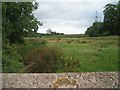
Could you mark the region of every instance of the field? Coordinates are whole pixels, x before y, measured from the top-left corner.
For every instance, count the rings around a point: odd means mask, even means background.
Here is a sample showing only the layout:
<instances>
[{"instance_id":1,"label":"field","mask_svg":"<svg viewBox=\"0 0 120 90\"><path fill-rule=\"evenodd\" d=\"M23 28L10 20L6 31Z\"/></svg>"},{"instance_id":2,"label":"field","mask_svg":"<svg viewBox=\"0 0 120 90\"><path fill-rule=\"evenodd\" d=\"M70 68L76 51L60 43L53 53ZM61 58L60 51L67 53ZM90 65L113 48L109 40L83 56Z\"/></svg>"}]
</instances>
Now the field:
<instances>
[{"instance_id":1,"label":"field","mask_svg":"<svg viewBox=\"0 0 120 90\"><path fill-rule=\"evenodd\" d=\"M65 60L66 58L66 62L70 61L72 63L70 63L65 67L59 69L55 72L91 72L108 71L118 71L118 38L117 36L101 37L77 37L72 36L72 37L67 36L63 37L65 36L60 37L56 36L46 36L48 37L43 37L35 40L38 41L41 39L43 39L47 41L47 46L60 48L64 53L65 57L60 57L63 58ZM74 60L77 61L75 64Z\"/></svg>"},{"instance_id":2,"label":"field","mask_svg":"<svg viewBox=\"0 0 120 90\"><path fill-rule=\"evenodd\" d=\"M58 35L56 36L44 36L36 38L25 38L25 43L21 44L14 44L10 46L9 44L5 44L3 48L7 47L7 49L5 50L3 50L3 58L2 62L3 68L3 72L12 72L33 73L52 73L71 72L89 72L118 71L118 45L118 38L117 36L99 37L91 37L75 35Z\"/></svg>"}]
</instances>

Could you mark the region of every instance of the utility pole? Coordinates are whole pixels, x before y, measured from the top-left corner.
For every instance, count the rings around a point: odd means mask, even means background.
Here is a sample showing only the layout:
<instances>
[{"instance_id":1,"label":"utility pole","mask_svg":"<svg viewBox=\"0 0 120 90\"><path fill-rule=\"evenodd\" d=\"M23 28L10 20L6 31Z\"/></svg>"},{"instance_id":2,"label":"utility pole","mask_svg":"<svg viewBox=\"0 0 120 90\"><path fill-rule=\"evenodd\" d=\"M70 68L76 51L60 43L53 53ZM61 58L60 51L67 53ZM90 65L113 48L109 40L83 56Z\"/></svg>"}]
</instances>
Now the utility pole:
<instances>
[{"instance_id":1,"label":"utility pole","mask_svg":"<svg viewBox=\"0 0 120 90\"><path fill-rule=\"evenodd\" d=\"M96 10L95 21L96 22L98 22L98 15Z\"/></svg>"}]
</instances>

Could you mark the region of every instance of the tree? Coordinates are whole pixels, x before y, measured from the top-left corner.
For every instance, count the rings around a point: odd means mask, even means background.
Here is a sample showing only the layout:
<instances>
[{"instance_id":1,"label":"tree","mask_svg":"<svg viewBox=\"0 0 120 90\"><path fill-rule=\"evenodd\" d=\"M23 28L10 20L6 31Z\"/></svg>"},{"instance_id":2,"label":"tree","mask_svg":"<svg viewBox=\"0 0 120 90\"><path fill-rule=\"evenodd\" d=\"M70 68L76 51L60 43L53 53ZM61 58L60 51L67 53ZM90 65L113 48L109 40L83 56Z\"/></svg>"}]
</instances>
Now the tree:
<instances>
[{"instance_id":1,"label":"tree","mask_svg":"<svg viewBox=\"0 0 120 90\"><path fill-rule=\"evenodd\" d=\"M119 26L120 22L120 0L117 5L117 23L116 21L117 24L118 34L120 37L120 24Z\"/></svg>"},{"instance_id":2,"label":"tree","mask_svg":"<svg viewBox=\"0 0 120 90\"><path fill-rule=\"evenodd\" d=\"M118 9L116 4L108 4L105 6L105 10L103 11L104 15L104 31L105 29L107 33L109 31L111 35L117 35L118 33L118 27L117 29L118 25L118 22L117 24L118 20Z\"/></svg>"},{"instance_id":3,"label":"tree","mask_svg":"<svg viewBox=\"0 0 120 90\"><path fill-rule=\"evenodd\" d=\"M27 32L32 31L37 32L38 28L40 24L41 23L37 20L38 19L34 17L33 11L37 9L38 7L38 3L34 3L34 4L31 2L23 2L25 3L21 2L3 2L2 5L2 26L3 38L3 42L7 40L11 43L22 42L23 42L24 39L23 38L25 32Z\"/></svg>"},{"instance_id":4,"label":"tree","mask_svg":"<svg viewBox=\"0 0 120 90\"><path fill-rule=\"evenodd\" d=\"M101 22L97 22L93 23L93 25L89 27L85 33L85 34L90 36L91 37L101 36L103 31L103 23Z\"/></svg>"},{"instance_id":5,"label":"tree","mask_svg":"<svg viewBox=\"0 0 120 90\"><path fill-rule=\"evenodd\" d=\"M115 35L119 35L120 33L120 24L119 26L120 22L120 1L116 4L108 4L105 6L105 10L103 11L104 15L104 22L103 23L97 22L93 23L93 25L87 29L88 30L84 33L87 35L92 36L102 36Z\"/></svg>"},{"instance_id":6,"label":"tree","mask_svg":"<svg viewBox=\"0 0 120 90\"><path fill-rule=\"evenodd\" d=\"M47 34L51 34L52 32L52 30L50 29L48 29L46 30Z\"/></svg>"}]
</instances>

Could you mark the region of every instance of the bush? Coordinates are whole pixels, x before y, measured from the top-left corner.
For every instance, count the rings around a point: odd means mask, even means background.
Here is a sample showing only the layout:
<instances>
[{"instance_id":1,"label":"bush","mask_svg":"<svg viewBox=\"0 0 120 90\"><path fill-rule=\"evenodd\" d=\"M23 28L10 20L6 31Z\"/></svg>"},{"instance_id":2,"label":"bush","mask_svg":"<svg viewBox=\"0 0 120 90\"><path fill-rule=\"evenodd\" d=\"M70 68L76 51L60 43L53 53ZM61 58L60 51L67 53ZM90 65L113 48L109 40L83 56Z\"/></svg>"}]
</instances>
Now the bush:
<instances>
[{"instance_id":1,"label":"bush","mask_svg":"<svg viewBox=\"0 0 120 90\"><path fill-rule=\"evenodd\" d=\"M82 41L82 43L87 43L87 41Z\"/></svg>"},{"instance_id":2,"label":"bush","mask_svg":"<svg viewBox=\"0 0 120 90\"><path fill-rule=\"evenodd\" d=\"M109 36L111 34L109 33L111 32L107 31L103 33L103 36Z\"/></svg>"},{"instance_id":3,"label":"bush","mask_svg":"<svg viewBox=\"0 0 120 90\"><path fill-rule=\"evenodd\" d=\"M57 65L58 66L56 70L56 72L59 72L57 73L62 72L77 72L81 70L79 70L80 68L80 60L75 57L71 55L72 56L66 56L62 57L61 61L58 62Z\"/></svg>"},{"instance_id":4,"label":"bush","mask_svg":"<svg viewBox=\"0 0 120 90\"><path fill-rule=\"evenodd\" d=\"M63 40L61 38L57 38L59 40Z\"/></svg>"},{"instance_id":5,"label":"bush","mask_svg":"<svg viewBox=\"0 0 120 90\"><path fill-rule=\"evenodd\" d=\"M67 43L71 43L71 41L69 40L67 40Z\"/></svg>"},{"instance_id":6,"label":"bush","mask_svg":"<svg viewBox=\"0 0 120 90\"><path fill-rule=\"evenodd\" d=\"M21 72L22 68L23 70L24 64L20 61L22 61L22 56L21 58L20 53L19 55L16 49L16 46L14 45L5 44L7 45L4 47L2 53L3 51L2 56L2 71L5 72L10 73Z\"/></svg>"},{"instance_id":7,"label":"bush","mask_svg":"<svg viewBox=\"0 0 120 90\"><path fill-rule=\"evenodd\" d=\"M64 72L77 71L76 68L78 68L80 64L79 61L79 60L72 56L68 57L65 56L60 48L53 46L55 47L45 46L47 47L37 48L32 50L25 55L24 60L24 61L26 65L26 69L25 67L24 72L40 73L47 73Z\"/></svg>"},{"instance_id":8,"label":"bush","mask_svg":"<svg viewBox=\"0 0 120 90\"><path fill-rule=\"evenodd\" d=\"M27 53L24 58L24 61L27 66L24 71L27 72L38 72L36 73L41 72L43 73L48 72L55 72L57 67L57 62L60 61L61 53L59 48L55 47L42 47L44 48L40 48L34 49Z\"/></svg>"}]
</instances>

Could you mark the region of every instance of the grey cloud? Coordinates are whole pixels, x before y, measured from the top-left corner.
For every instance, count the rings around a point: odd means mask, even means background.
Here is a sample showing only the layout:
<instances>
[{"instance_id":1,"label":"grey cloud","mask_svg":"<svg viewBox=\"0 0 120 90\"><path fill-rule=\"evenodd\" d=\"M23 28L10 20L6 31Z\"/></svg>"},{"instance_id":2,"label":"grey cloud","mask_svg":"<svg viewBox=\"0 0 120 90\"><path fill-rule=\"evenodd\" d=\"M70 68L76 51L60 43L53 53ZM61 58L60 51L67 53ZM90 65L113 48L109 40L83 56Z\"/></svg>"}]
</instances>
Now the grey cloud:
<instances>
[{"instance_id":1,"label":"grey cloud","mask_svg":"<svg viewBox=\"0 0 120 90\"><path fill-rule=\"evenodd\" d=\"M60 2L62 3L58 2L39 2L39 8L38 10L34 12L36 17L44 24L43 28L56 28L56 30L61 26L65 26L63 27L68 28L68 26L73 27L73 29L77 29L80 30L78 29L83 28L85 29L84 31L94 22L95 16L96 11L98 11L98 16L103 18L103 14L102 13L104 8L103 8L108 2L112 2L114 0L110 0L107 2L100 2L100 0L98 0L95 2L91 2L91 0L86 1L80 0L83 2Z\"/></svg>"}]
</instances>

